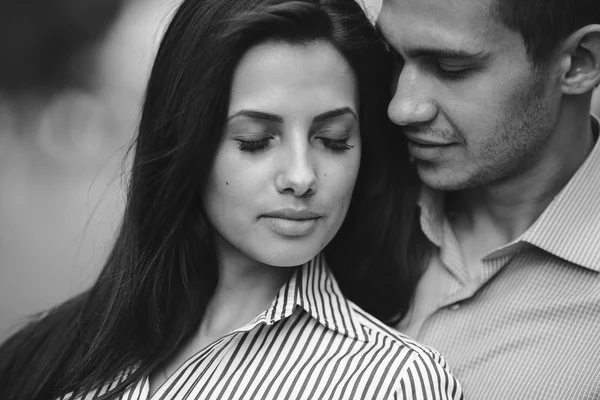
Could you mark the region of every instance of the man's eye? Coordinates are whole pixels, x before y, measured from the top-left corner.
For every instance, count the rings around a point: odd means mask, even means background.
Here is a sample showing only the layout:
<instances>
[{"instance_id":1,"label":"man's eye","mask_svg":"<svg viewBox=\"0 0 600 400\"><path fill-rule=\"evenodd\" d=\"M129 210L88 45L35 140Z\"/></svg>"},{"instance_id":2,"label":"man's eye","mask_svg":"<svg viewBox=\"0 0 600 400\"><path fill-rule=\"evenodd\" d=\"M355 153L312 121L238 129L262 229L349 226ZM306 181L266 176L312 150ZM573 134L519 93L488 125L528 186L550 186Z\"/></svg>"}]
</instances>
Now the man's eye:
<instances>
[{"instance_id":1,"label":"man's eye","mask_svg":"<svg viewBox=\"0 0 600 400\"><path fill-rule=\"evenodd\" d=\"M452 65L448 64L438 63L437 66L438 71L445 77L452 79L458 79L463 78L470 73L472 69L468 66L462 65Z\"/></svg>"},{"instance_id":2,"label":"man's eye","mask_svg":"<svg viewBox=\"0 0 600 400\"><path fill-rule=\"evenodd\" d=\"M238 139L237 138L239 150L246 152L257 152L265 150L270 146L270 141L274 138L270 137L258 140Z\"/></svg>"}]
</instances>

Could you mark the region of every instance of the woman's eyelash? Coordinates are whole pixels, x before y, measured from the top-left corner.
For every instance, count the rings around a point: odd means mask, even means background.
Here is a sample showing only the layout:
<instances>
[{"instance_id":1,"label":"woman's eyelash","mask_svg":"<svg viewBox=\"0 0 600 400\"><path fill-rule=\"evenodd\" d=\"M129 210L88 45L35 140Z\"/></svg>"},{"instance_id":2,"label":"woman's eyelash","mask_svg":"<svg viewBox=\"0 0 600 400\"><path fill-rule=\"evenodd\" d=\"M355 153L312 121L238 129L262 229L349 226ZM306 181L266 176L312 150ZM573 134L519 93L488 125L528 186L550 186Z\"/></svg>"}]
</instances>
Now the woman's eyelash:
<instances>
[{"instance_id":1,"label":"woman's eyelash","mask_svg":"<svg viewBox=\"0 0 600 400\"><path fill-rule=\"evenodd\" d=\"M262 151L267 149L270 147L270 143L273 138L270 137L258 140L237 139L239 151L249 152L252 153ZM344 139L332 139L324 137L319 137L318 140L320 140L324 146L331 151L340 152L346 151L352 149L354 146L348 144L348 138Z\"/></svg>"},{"instance_id":2,"label":"woman's eyelash","mask_svg":"<svg viewBox=\"0 0 600 400\"><path fill-rule=\"evenodd\" d=\"M272 139L271 136L263 139L257 140L237 139L238 145L239 150L247 152L256 152L264 150L268 148Z\"/></svg>"},{"instance_id":3,"label":"woman's eyelash","mask_svg":"<svg viewBox=\"0 0 600 400\"><path fill-rule=\"evenodd\" d=\"M344 139L333 139L322 137L318 138L320 139L325 147L333 151L339 152L346 151L354 147L348 144L348 138Z\"/></svg>"}]
</instances>

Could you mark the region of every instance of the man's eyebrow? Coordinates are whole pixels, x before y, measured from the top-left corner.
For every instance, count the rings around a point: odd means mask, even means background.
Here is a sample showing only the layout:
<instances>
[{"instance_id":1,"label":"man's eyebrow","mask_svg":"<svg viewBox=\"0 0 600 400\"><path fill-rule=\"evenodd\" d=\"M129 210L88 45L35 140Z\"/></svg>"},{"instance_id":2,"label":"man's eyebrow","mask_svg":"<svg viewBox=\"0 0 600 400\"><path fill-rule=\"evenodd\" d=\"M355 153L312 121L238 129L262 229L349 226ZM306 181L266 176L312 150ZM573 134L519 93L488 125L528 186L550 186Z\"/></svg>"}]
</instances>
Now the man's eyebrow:
<instances>
[{"instance_id":1,"label":"man's eyebrow","mask_svg":"<svg viewBox=\"0 0 600 400\"><path fill-rule=\"evenodd\" d=\"M416 48L412 48L405 51L408 58L417 58L424 57L428 58L445 59L477 60L484 60L490 57L491 52L483 51L470 51L463 49L435 48L436 47L420 47Z\"/></svg>"},{"instance_id":2,"label":"man's eyebrow","mask_svg":"<svg viewBox=\"0 0 600 400\"><path fill-rule=\"evenodd\" d=\"M331 110L318 115L313 118L313 123L323 122L323 121L340 116L348 114L353 116L357 121L358 118L354 111L348 107L343 107Z\"/></svg>"},{"instance_id":3,"label":"man's eyebrow","mask_svg":"<svg viewBox=\"0 0 600 400\"><path fill-rule=\"evenodd\" d=\"M227 118L228 121L236 117L242 116L254 119L262 120L271 122L282 123L285 121L281 116L274 114L268 113L252 110L241 110Z\"/></svg>"}]
</instances>

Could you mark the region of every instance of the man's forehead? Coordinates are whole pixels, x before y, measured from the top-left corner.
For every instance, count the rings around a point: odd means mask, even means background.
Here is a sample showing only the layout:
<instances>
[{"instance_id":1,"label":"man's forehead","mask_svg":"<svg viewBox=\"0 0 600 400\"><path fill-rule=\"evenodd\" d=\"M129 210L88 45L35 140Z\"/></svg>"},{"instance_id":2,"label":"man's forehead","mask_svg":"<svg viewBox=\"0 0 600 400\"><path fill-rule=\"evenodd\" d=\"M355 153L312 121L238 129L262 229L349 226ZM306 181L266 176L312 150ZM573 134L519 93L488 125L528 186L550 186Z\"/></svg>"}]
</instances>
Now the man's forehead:
<instances>
[{"instance_id":1,"label":"man's forehead","mask_svg":"<svg viewBox=\"0 0 600 400\"><path fill-rule=\"evenodd\" d=\"M495 30L501 31L505 29L491 15L485 0L383 0L382 7L376 25L378 29L390 44L397 50L405 49L408 51L418 49L451 49L458 52L465 50L471 53L489 50L490 42L494 40Z\"/></svg>"},{"instance_id":2,"label":"man's forehead","mask_svg":"<svg viewBox=\"0 0 600 400\"><path fill-rule=\"evenodd\" d=\"M382 0L382 8L389 8L404 12L419 13L425 15L433 15L442 16L446 15L463 16L465 20L469 20L473 16L477 15L481 17L491 17L494 9L493 5L499 0Z\"/></svg>"}]
</instances>

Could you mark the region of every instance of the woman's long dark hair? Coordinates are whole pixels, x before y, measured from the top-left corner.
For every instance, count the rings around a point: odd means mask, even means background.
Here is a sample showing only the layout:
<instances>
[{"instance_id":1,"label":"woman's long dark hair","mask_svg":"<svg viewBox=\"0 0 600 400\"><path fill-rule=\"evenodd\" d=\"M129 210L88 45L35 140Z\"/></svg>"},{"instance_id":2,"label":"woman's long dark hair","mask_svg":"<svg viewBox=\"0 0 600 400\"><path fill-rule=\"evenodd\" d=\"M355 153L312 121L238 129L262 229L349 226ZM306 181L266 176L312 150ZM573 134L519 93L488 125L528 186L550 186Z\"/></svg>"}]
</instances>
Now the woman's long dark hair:
<instances>
[{"instance_id":1,"label":"woman's long dark hair","mask_svg":"<svg viewBox=\"0 0 600 400\"><path fill-rule=\"evenodd\" d=\"M102 385L133 364L138 368L105 398L114 398L139 377L145 376L169 359L196 332L218 280L217 263L211 236L211 229L201 207L201 195L221 139L227 114L232 77L240 57L253 45L272 39L300 45L317 41L331 43L345 58L357 76L360 95L360 122L363 154L357 183L348 215L337 236L326 249L327 258L345 294L366 310L391 324L406 313L420 272L409 255L409 246L419 246L411 235L415 221L417 189L416 176L410 166L402 133L395 132L385 114L389 98L390 62L385 46L359 6L351 0L184 0L169 26L161 44L150 76L137 139L123 221L115 244L97 281L91 289L50 311L47 316L19 331L0 348L0 397L4 399L51 399L69 392L86 392Z\"/></svg>"}]
</instances>

